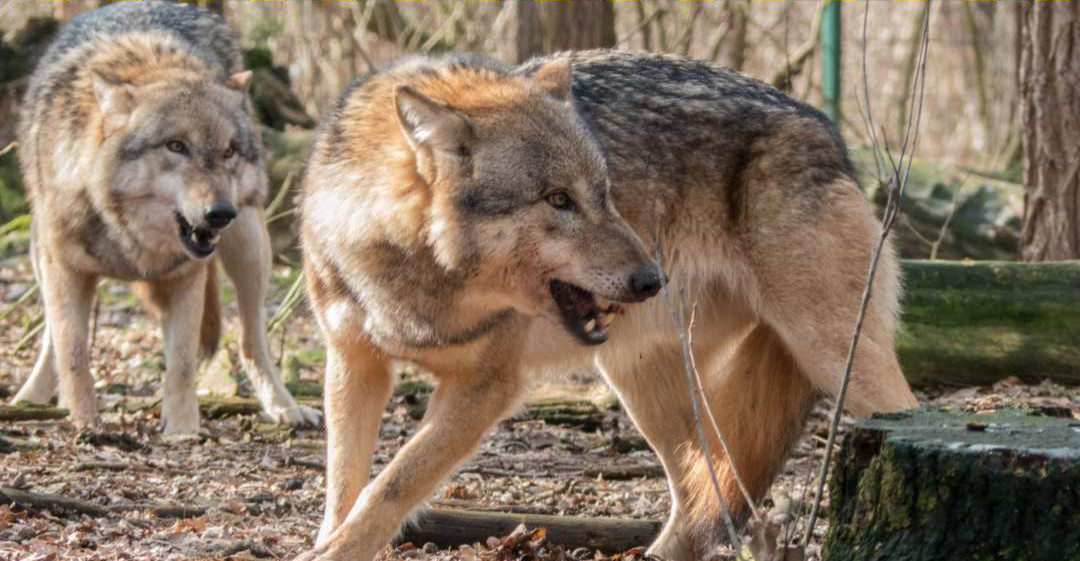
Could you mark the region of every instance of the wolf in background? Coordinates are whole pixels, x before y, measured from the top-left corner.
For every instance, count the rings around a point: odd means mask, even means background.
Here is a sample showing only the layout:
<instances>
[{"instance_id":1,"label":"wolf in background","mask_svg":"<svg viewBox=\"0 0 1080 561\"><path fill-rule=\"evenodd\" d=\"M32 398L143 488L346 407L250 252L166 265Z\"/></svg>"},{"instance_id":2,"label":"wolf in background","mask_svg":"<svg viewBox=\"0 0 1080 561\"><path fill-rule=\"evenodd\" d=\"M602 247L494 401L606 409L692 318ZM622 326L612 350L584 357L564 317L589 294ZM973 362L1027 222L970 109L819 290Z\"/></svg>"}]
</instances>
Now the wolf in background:
<instances>
[{"instance_id":1,"label":"wolf in background","mask_svg":"<svg viewBox=\"0 0 1080 561\"><path fill-rule=\"evenodd\" d=\"M300 558L369 561L398 529L401 522L473 450L493 424L518 403L526 378L593 359L663 463L672 495L672 514L650 552L679 561L705 558L721 540L721 514L695 434L679 339L662 298L652 298L664 281L651 256L659 253L676 305L697 311L693 351L708 397L733 452L728 458L712 445L725 497L740 516L747 511L733 476L735 465L756 498L764 495L819 393L837 392L871 252L881 229L861 191L837 129L819 112L762 83L715 65L670 56L608 51L557 54L513 69L473 56L407 59L350 87L318 137L304 184L301 230L310 300L327 342L325 407L328 429L326 514L315 547ZM855 416L916 406L895 356L893 334L899 292L898 265L890 249L882 257L846 404ZM440 382L419 431L375 479L368 481L381 412L392 387L389 363L400 358L428 368Z\"/></svg>"},{"instance_id":2,"label":"wolf in background","mask_svg":"<svg viewBox=\"0 0 1080 561\"><path fill-rule=\"evenodd\" d=\"M31 258L45 308L45 327L39 359L14 401L49 402L59 385L60 401L78 427L93 426L98 421L93 381L89 371L88 322L98 280L104 277L132 281L145 302L162 317L166 365L161 416L165 434L197 433L200 419L194 379L199 362L213 354L220 336L220 310L215 259L219 259L235 285L243 330L241 343L243 363L267 416L289 424L315 424L321 420L317 410L296 405L270 359L264 307L272 258L262 208L267 189L259 134L245 93L250 79L230 30L220 18L207 11L167 2L118 3L75 18L62 29L32 76L18 124L19 155L32 206Z\"/></svg>"}]
</instances>

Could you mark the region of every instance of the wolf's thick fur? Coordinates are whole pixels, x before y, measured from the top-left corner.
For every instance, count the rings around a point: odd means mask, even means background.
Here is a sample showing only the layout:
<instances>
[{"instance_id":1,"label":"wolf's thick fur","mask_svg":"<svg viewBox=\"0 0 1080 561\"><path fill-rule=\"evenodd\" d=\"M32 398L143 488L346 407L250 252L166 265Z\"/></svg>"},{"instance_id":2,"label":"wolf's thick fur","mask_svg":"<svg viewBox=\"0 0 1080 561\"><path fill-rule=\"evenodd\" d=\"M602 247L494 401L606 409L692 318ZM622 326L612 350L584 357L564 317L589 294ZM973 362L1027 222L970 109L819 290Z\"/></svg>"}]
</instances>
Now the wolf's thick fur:
<instances>
[{"instance_id":1,"label":"wolf's thick fur","mask_svg":"<svg viewBox=\"0 0 1080 561\"><path fill-rule=\"evenodd\" d=\"M719 509L695 435L679 340L662 297L627 305L602 346L603 337L587 319L594 308L560 288L566 282L607 301L641 300L656 290L635 291L635 276L659 250L671 293L686 318L697 305L693 352L713 408L732 448L733 458L714 454L727 502L746 512L731 471L736 466L757 498L767 491L818 392L836 392L878 225L857 184L842 141L825 116L759 82L706 63L659 55L598 51L558 55L511 69L474 57L408 59L349 88L316 143L304 187L302 235L309 294L328 345L325 410L328 424L327 504L317 546L303 558L369 560L397 530L402 520L517 402L526 377L593 358L665 466L673 499L672 516L651 550L662 557L687 561L704 557L721 538ZM846 404L858 416L916 405L895 358L893 336L899 288L897 263L890 250L882 258ZM388 363L396 358L414 361L430 369L440 381L420 431L373 481L367 482L380 416L390 388Z\"/></svg>"},{"instance_id":2,"label":"wolf's thick fur","mask_svg":"<svg viewBox=\"0 0 1080 561\"><path fill-rule=\"evenodd\" d=\"M196 433L200 420L193 379L199 362L213 354L220 336L220 308L213 251L236 286L243 328L242 352L246 369L267 414L279 422L318 423L319 412L296 405L269 358L263 306L270 272L270 246L261 208L267 190L258 132L245 93L250 74L243 71L241 56L226 25L212 13L169 3L116 4L76 18L63 28L32 76L18 124L19 154L33 209L31 259L42 290L46 326L39 359L15 401L47 402L54 396L59 381L60 398L79 427L96 424L97 414L87 348L88 320L98 278L107 277L135 282L140 295L162 318L167 353L162 420L166 434Z\"/></svg>"}]
</instances>

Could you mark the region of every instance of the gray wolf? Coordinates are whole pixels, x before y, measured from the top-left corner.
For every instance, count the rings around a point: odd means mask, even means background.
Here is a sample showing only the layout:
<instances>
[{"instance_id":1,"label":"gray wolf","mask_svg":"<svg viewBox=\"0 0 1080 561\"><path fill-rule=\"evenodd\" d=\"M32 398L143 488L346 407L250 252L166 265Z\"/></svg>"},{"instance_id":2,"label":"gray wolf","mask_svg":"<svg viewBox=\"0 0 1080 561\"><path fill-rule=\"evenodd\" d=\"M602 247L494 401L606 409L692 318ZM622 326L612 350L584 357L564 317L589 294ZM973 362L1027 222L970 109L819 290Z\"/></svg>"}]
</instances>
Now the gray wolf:
<instances>
[{"instance_id":1,"label":"gray wolf","mask_svg":"<svg viewBox=\"0 0 1080 561\"><path fill-rule=\"evenodd\" d=\"M349 88L317 139L303 188L301 235L310 300L326 341L327 492L324 518L315 547L300 559L371 560L408 514L470 453L496 421L516 405L528 377L593 359L661 460L672 492L672 514L650 552L680 561L704 558L721 540L721 513L695 433L680 344L670 311L656 294L665 281L652 257L658 254L673 299L687 318L697 305L692 351L733 457L724 457L718 442L711 443L726 498L740 516L747 512L732 473L736 466L757 498L765 494L819 392L837 391L870 256L881 229L860 190L840 136L824 115L766 85L712 64L663 55L594 51L554 55L514 69L471 56L408 59ZM855 416L916 406L895 356L893 336L899 289L897 264L890 250L882 259L846 404ZM390 392L390 361L410 360L430 370L440 381L419 431L374 480L367 482L382 409Z\"/></svg>"},{"instance_id":2,"label":"gray wolf","mask_svg":"<svg viewBox=\"0 0 1080 561\"><path fill-rule=\"evenodd\" d=\"M252 119L246 92L251 74L243 70L240 53L226 24L211 12L169 3L120 3L76 17L62 29L33 74L18 122L19 155L32 207L31 258L45 308L45 326L39 358L15 401L48 402L56 392L78 427L94 427L98 418L88 359L88 321L98 279L106 277L133 282L145 302L160 315L164 334L166 366L162 411L163 431L168 435L196 433L200 426L194 380L199 362L214 353L221 330L215 259L220 261L236 288L243 329L241 345L244 365L266 414L276 421L294 424L319 423L319 411L298 406L283 384L269 356L263 307L270 273L270 246L261 208L267 190L259 132Z\"/></svg>"}]
</instances>

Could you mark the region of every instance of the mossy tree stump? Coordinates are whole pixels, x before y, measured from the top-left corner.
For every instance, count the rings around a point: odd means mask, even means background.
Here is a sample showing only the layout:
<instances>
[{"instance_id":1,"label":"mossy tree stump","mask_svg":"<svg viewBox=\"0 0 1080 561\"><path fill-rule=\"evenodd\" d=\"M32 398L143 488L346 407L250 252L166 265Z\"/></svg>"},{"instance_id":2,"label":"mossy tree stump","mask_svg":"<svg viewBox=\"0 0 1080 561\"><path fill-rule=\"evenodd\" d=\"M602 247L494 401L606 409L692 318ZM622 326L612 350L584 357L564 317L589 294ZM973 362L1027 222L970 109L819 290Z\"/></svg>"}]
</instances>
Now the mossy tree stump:
<instances>
[{"instance_id":1,"label":"mossy tree stump","mask_svg":"<svg viewBox=\"0 0 1080 561\"><path fill-rule=\"evenodd\" d=\"M970 414L942 409L926 409L875 417L854 426L844 440L831 482L830 528L824 551L827 561L1080 561L1080 422L1047 416L1037 411L1022 409L1006 410L991 414Z\"/></svg>"}]
</instances>

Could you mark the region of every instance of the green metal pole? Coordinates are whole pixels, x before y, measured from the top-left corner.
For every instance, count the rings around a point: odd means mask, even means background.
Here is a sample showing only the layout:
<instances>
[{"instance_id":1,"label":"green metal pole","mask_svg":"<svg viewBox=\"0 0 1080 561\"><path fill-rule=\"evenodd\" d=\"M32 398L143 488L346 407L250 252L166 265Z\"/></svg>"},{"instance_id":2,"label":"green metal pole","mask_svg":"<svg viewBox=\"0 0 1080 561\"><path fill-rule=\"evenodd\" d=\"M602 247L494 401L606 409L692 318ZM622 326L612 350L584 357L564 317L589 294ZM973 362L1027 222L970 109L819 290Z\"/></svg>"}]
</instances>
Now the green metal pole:
<instances>
[{"instance_id":1,"label":"green metal pole","mask_svg":"<svg viewBox=\"0 0 1080 561\"><path fill-rule=\"evenodd\" d=\"M840 116L841 78L841 9L842 3L837 0L825 0L822 15L821 33L822 57L822 93L824 100L824 110L827 116L835 122L839 122Z\"/></svg>"}]
</instances>

